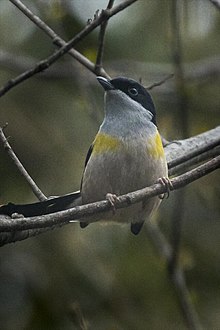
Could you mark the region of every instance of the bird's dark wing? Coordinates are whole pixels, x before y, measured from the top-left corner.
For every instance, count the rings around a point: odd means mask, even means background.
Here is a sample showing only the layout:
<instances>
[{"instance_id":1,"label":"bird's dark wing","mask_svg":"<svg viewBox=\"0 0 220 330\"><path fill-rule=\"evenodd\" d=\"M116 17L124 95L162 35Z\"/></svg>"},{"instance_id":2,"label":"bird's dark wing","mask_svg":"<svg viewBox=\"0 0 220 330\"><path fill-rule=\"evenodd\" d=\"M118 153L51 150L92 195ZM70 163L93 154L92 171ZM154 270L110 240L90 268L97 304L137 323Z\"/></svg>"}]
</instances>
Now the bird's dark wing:
<instances>
[{"instance_id":1,"label":"bird's dark wing","mask_svg":"<svg viewBox=\"0 0 220 330\"><path fill-rule=\"evenodd\" d=\"M90 158L92 153L94 144L92 144L89 149L86 156L84 167L84 169L81 181L80 190L81 192L83 180L85 169ZM80 227L83 228L87 227L88 225L88 223L86 222L80 222Z\"/></svg>"},{"instance_id":2,"label":"bird's dark wing","mask_svg":"<svg viewBox=\"0 0 220 330\"><path fill-rule=\"evenodd\" d=\"M84 175L85 169L90 158L92 153L94 144L91 144L90 148L88 150L85 161L83 174L82 177L81 181L80 190L81 191L83 179Z\"/></svg>"},{"instance_id":3,"label":"bird's dark wing","mask_svg":"<svg viewBox=\"0 0 220 330\"><path fill-rule=\"evenodd\" d=\"M9 203L6 205L2 205L0 208L0 214L8 215L10 216L14 213L22 214L25 217L29 217L42 215L57 212L66 209L70 205L78 198L80 197L80 191L78 191L73 193L53 198L40 202L33 203L29 204L17 204Z\"/></svg>"}]
</instances>

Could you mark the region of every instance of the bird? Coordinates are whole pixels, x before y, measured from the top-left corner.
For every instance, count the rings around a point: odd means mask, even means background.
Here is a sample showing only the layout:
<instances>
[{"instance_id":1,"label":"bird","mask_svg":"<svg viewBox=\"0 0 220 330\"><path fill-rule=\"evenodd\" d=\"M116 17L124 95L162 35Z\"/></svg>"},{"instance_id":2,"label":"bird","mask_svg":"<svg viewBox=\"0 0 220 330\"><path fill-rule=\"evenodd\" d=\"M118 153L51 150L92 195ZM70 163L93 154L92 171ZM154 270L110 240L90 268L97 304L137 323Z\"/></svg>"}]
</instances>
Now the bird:
<instances>
[{"instance_id":1,"label":"bird","mask_svg":"<svg viewBox=\"0 0 220 330\"><path fill-rule=\"evenodd\" d=\"M6 214L12 216L14 212L26 216L33 216L51 213L79 205L82 205L106 199L108 200L111 206L112 210L98 215L93 215L88 218L87 222L79 220L81 228L87 227L89 223L99 221L108 222L112 221L120 223L130 223L131 232L136 235L140 232L145 221L149 219L159 206L161 201L160 195L131 205L125 208L114 210L117 203L118 196L147 187L157 182L167 185L169 181L167 164L164 150L160 134L157 127L156 112L152 98L149 93L142 84L130 78L124 77L117 77L112 79L108 79L98 75L97 80L103 88L105 92L104 99L104 119L87 154L79 191L69 194L49 199L45 201L29 204L18 205L9 203L0 207L0 214Z\"/></svg>"}]
</instances>

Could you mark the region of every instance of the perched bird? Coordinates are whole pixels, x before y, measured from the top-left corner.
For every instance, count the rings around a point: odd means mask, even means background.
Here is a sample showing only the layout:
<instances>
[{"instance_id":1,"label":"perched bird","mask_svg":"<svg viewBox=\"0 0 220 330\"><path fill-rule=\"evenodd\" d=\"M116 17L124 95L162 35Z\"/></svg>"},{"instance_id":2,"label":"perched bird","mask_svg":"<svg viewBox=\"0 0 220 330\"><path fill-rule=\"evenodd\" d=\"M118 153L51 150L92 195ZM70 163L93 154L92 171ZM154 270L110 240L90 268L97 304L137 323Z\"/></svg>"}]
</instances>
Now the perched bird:
<instances>
[{"instance_id":1,"label":"perched bird","mask_svg":"<svg viewBox=\"0 0 220 330\"><path fill-rule=\"evenodd\" d=\"M23 205L15 205L11 203L0 208L0 213L11 215L16 212L28 216L32 216L51 213L77 205L85 204L102 200L107 198L110 202L113 208L118 196L130 192L149 186L160 180L164 182L168 175L167 165L164 151L160 135L157 128L155 108L151 96L141 84L132 79L121 77L110 80L103 77L97 77L99 82L105 90L104 111L105 112L104 119L94 140L88 152L86 159L84 172L82 178L80 191L41 202ZM113 212L109 212L92 216L88 219L88 223L100 220L109 221L111 220L122 223L130 223L132 233L135 234L139 233L144 223L159 206L161 199L157 196L152 198ZM89 224L85 222L80 222L82 229Z\"/></svg>"}]
</instances>

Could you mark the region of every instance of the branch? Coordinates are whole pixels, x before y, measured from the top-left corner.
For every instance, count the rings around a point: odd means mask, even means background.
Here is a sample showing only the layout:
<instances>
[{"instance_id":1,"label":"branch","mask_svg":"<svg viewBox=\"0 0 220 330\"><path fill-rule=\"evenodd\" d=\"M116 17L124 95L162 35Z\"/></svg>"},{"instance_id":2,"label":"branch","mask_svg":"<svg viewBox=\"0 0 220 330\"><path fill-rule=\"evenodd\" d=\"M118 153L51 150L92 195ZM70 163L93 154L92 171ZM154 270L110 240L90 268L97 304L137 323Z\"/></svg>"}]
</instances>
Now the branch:
<instances>
[{"instance_id":1,"label":"branch","mask_svg":"<svg viewBox=\"0 0 220 330\"><path fill-rule=\"evenodd\" d=\"M169 66L159 63L152 63L144 64L133 61L126 61L126 69L120 61L115 61L114 66L118 69L114 70L115 75L120 74L126 71L126 75L129 75L129 68L132 67L135 71L148 72L148 76L151 76L151 80L157 82L147 86L146 89L152 89L156 87L161 87L156 89L156 94L172 93L174 89L171 76L168 72L173 71ZM190 63L188 63L185 69L185 78L189 83L194 82L201 84L211 80L212 84L215 80L214 79L220 77L220 67L219 65L220 57L215 56L200 60ZM35 64L37 60L36 58L30 56L18 55L15 57L13 53L0 49L0 66L20 72L26 70ZM39 75L36 77L42 79L49 78L72 78L76 76L76 70L78 70L78 66L73 66L73 62L64 62L60 63L58 62L55 66L51 66L49 71L45 71L43 75ZM94 64L88 60L89 66L84 62L85 57L82 54L83 60L82 62L76 58L78 62L85 66L91 72L95 73ZM101 75L110 78L101 68ZM67 54L72 55L73 48ZM90 83L93 84L95 80L91 79ZM143 81L146 77L142 73ZM119 62L120 65L116 64Z\"/></svg>"},{"instance_id":2,"label":"branch","mask_svg":"<svg viewBox=\"0 0 220 330\"><path fill-rule=\"evenodd\" d=\"M111 207L109 201L105 200L75 207L67 210L41 216L26 218L10 219L7 217L2 217L0 225L0 232L13 232L19 230L25 230L48 227L57 225L60 226L67 224L71 221L80 219L80 221L88 221L85 218L95 214L101 214L99 213L110 211ZM177 190L214 171L220 167L220 156L217 157L201 165L194 169L172 179L170 180L173 187L172 190ZM140 190L123 195L118 197L118 201L116 205L116 209L124 208L147 199L163 194L167 192L167 188L159 183L153 185Z\"/></svg>"},{"instance_id":3,"label":"branch","mask_svg":"<svg viewBox=\"0 0 220 330\"><path fill-rule=\"evenodd\" d=\"M14 54L4 50L0 49L0 67L8 69L12 71L19 72L25 71L29 68L33 66L34 66L37 61L37 59L33 57L25 55L21 55L17 54L15 58ZM78 66L77 67L76 62L71 61L68 61L64 62L57 62L56 66L51 66L50 70L46 71L45 71L43 75L38 75L37 78L44 79L59 78L76 78L76 75L80 75L81 73Z\"/></svg>"},{"instance_id":4,"label":"branch","mask_svg":"<svg viewBox=\"0 0 220 330\"><path fill-rule=\"evenodd\" d=\"M174 74L170 74L168 75L164 78L161 80L150 85L146 87L147 90L151 90L156 87L160 86L166 82L167 81L174 77Z\"/></svg>"},{"instance_id":5,"label":"branch","mask_svg":"<svg viewBox=\"0 0 220 330\"><path fill-rule=\"evenodd\" d=\"M95 70L98 76L99 75L101 74L102 67L102 63L104 51L104 44L105 34L108 22L109 21L105 21L101 24L100 28L99 39L99 43L97 55L96 59ZM109 2L107 6L107 10L111 9L113 7L114 1L115 0L109 0Z\"/></svg>"},{"instance_id":6,"label":"branch","mask_svg":"<svg viewBox=\"0 0 220 330\"><path fill-rule=\"evenodd\" d=\"M197 164L206 161L219 155L220 155L220 145L218 145L218 146L205 152L206 153L202 153L195 157L193 157L183 163L169 169L169 176L171 176L183 173L188 169L191 168ZM181 156L180 159L182 158Z\"/></svg>"},{"instance_id":7,"label":"branch","mask_svg":"<svg viewBox=\"0 0 220 330\"><path fill-rule=\"evenodd\" d=\"M165 147L166 156L169 168L173 168L173 167L190 159L198 155L219 145L220 143L220 126L213 129L190 138L182 140L174 141Z\"/></svg>"},{"instance_id":8,"label":"branch","mask_svg":"<svg viewBox=\"0 0 220 330\"><path fill-rule=\"evenodd\" d=\"M0 141L2 142L4 150L6 151L13 162L21 174L25 179L31 188L31 189L37 198L41 201L43 201L47 199L47 198L42 192L31 177L17 157L13 150L8 142L8 140L5 136L3 131L6 126L2 128L0 126Z\"/></svg>"},{"instance_id":9,"label":"branch","mask_svg":"<svg viewBox=\"0 0 220 330\"><path fill-rule=\"evenodd\" d=\"M55 62L61 57L68 52L80 41L90 33L98 26L109 19L111 17L115 15L129 6L138 0L127 0L110 9L102 10L101 14L93 21L89 24L80 32L73 38L68 42L63 45L58 51L56 51L51 55L43 60L40 61L36 66L13 79L9 80L0 90L0 96L2 96L12 88L31 77L38 73L43 71L47 69ZM18 2L18 0L9 0L11 1Z\"/></svg>"},{"instance_id":10,"label":"branch","mask_svg":"<svg viewBox=\"0 0 220 330\"><path fill-rule=\"evenodd\" d=\"M217 140L219 144L220 126L216 127L216 128L209 131L190 138L185 140L174 142L165 147L166 157L168 161L168 164L177 158L181 158L183 154L191 153L192 151L205 145L213 146L217 144ZM2 245L11 242L28 238L36 235L48 230L50 228L42 228L40 232L35 233L35 229L20 231L16 233L16 238L14 238L14 233L9 233L5 232L0 234L0 240ZM3 222L6 219L11 219L5 216L0 216L0 218ZM175 169L179 167L172 167L173 173L177 172ZM208 153L212 152L216 150L216 148L212 148ZM195 164L196 158L192 158L193 164ZM35 223L37 226L38 220L35 218ZM220 155L216 151L214 155ZM53 213L50 218L53 219L54 215ZM218 146L218 152L219 152L220 148ZM201 155L203 155L203 158L207 153ZM58 223L56 226L59 226L59 220ZM176 163L180 163L177 161L176 159ZM55 225L51 228L52 230Z\"/></svg>"},{"instance_id":11,"label":"branch","mask_svg":"<svg viewBox=\"0 0 220 330\"><path fill-rule=\"evenodd\" d=\"M66 45L66 43L61 37L57 35L53 29L51 28L43 21L36 15L32 13L32 11L25 6L20 0L10 0L13 4L27 16L31 21L51 38L54 44L59 47ZM94 73L95 73L95 67L94 63L84 56L79 52L73 48L69 50L68 54L72 56L74 58L80 63L84 66L90 71ZM100 73L101 75L106 77L107 78L109 77L107 73L106 73L104 69L102 69Z\"/></svg>"}]
</instances>

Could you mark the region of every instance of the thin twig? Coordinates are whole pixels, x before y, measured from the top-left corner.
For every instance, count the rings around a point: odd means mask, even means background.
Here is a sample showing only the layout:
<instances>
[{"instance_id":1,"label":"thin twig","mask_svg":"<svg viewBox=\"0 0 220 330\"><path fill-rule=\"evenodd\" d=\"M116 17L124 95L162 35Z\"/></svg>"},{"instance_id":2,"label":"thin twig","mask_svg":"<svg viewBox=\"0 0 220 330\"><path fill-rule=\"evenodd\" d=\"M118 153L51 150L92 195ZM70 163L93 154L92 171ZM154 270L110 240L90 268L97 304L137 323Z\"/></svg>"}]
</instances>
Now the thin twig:
<instances>
[{"instance_id":1,"label":"thin twig","mask_svg":"<svg viewBox=\"0 0 220 330\"><path fill-rule=\"evenodd\" d=\"M95 71L97 75L99 75L101 74L102 64L104 52L104 44L105 34L108 23L108 21L105 21L101 24L100 29L99 38L99 42L97 54L95 67ZM113 7L114 1L115 0L109 0L109 2L107 6L107 10L111 9Z\"/></svg>"},{"instance_id":2,"label":"thin twig","mask_svg":"<svg viewBox=\"0 0 220 330\"><path fill-rule=\"evenodd\" d=\"M99 214L110 210L111 206L107 200L102 201L75 207L67 210L41 216L26 218L10 219L7 217L1 217L0 231L5 232L10 232L20 230L25 230L48 227L56 225L61 226L66 224L73 220L79 220L88 222L85 218L95 214ZM220 168L220 155L194 169L187 172L170 180L173 187L173 191L179 189ZM128 207L132 204L166 193L167 188L158 183L149 187L133 192L118 197L118 203L115 205L116 209ZM93 223L94 220L89 221Z\"/></svg>"},{"instance_id":3,"label":"thin twig","mask_svg":"<svg viewBox=\"0 0 220 330\"><path fill-rule=\"evenodd\" d=\"M48 57L40 61L36 66L13 79L9 80L0 90L0 96L4 95L7 92L12 88L34 75L47 69L55 62L61 57L65 54L80 41L86 36L90 33L98 26L111 17L115 15L129 6L138 0L126 0L111 9L103 10L99 16L89 24L80 32L73 38L58 50Z\"/></svg>"},{"instance_id":4,"label":"thin twig","mask_svg":"<svg viewBox=\"0 0 220 330\"><path fill-rule=\"evenodd\" d=\"M43 21L36 15L26 6L19 0L9 0L20 10L38 27L51 38L53 42L56 46L61 47L66 45L66 43L61 37L57 35L53 29L51 28ZM95 73L95 67L94 63L84 56L79 52L73 48L71 48L68 53L70 55L74 58L91 72ZM102 76L109 77L107 73L106 73L104 69L102 69L100 73Z\"/></svg>"},{"instance_id":5,"label":"thin twig","mask_svg":"<svg viewBox=\"0 0 220 330\"><path fill-rule=\"evenodd\" d=\"M173 79L174 74L170 74L168 75L163 79L158 82L156 82L144 88L148 89L146 90L151 90L156 87L160 86L166 82L167 81L171 79L172 77Z\"/></svg>"},{"instance_id":6,"label":"thin twig","mask_svg":"<svg viewBox=\"0 0 220 330\"><path fill-rule=\"evenodd\" d=\"M21 174L25 179L31 188L31 189L37 198L41 201L47 200L47 198L36 184L29 174L20 161L14 152L9 143L3 131L5 127L1 128L0 126L0 140L3 144L4 150L6 151Z\"/></svg>"}]
</instances>

